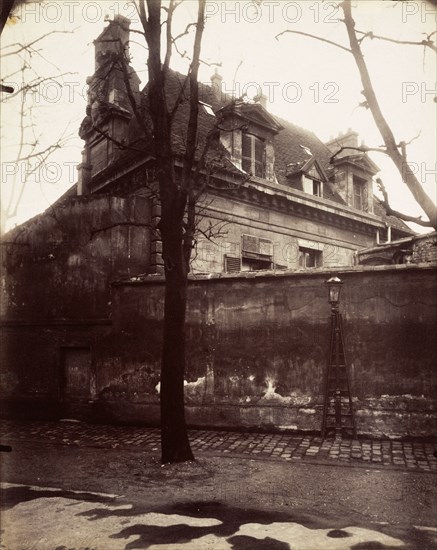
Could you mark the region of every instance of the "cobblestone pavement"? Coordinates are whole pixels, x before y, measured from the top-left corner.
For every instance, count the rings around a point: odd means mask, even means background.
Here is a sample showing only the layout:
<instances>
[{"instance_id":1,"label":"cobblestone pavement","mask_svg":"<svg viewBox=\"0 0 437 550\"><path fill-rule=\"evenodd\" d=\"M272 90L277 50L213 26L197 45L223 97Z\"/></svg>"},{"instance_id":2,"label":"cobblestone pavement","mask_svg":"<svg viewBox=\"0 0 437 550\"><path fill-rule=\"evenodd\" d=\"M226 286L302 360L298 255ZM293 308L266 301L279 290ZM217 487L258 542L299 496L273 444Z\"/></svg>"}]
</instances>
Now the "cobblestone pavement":
<instances>
[{"instance_id":1,"label":"cobblestone pavement","mask_svg":"<svg viewBox=\"0 0 437 550\"><path fill-rule=\"evenodd\" d=\"M361 439L356 440L327 438L323 441L319 436L307 435L230 432L226 431L190 430L189 433L192 449L195 454L205 452L222 453L289 461L303 461L361 465L429 471L437 471L437 441L403 441L372 439ZM0 420L0 435L2 444L18 441L41 441L65 445L87 446L103 448L141 448L149 452L158 452L160 447L160 433L158 428L89 424L73 421L20 421Z\"/></svg>"}]
</instances>

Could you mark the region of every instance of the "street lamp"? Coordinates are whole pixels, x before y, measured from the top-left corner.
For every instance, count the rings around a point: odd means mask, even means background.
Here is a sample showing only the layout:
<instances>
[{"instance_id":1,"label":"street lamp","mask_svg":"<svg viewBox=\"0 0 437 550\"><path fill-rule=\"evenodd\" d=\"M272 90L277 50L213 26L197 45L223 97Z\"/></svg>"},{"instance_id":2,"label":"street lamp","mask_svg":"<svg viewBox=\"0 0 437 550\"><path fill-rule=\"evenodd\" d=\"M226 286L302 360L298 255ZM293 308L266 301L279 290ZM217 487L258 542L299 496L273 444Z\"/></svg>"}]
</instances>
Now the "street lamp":
<instances>
[{"instance_id":1,"label":"street lamp","mask_svg":"<svg viewBox=\"0 0 437 550\"><path fill-rule=\"evenodd\" d=\"M329 303L333 309L337 309L340 300L341 288L343 283L338 276L333 276L324 283L328 286L329 299Z\"/></svg>"},{"instance_id":2,"label":"street lamp","mask_svg":"<svg viewBox=\"0 0 437 550\"><path fill-rule=\"evenodd\" d=\"M348 429L352 431L354 437L356 437L356 430L346 362L342 324L342 317L339 311L340 294L343 283L338 276L333 276L324 283L328 288L328 300L331 306L330 333L330 342L327 371L325 381L325 389L322 428L322 439L330 429L334 429L336 438L341 438L343 429Z\"/></svg>"}]
</instances>

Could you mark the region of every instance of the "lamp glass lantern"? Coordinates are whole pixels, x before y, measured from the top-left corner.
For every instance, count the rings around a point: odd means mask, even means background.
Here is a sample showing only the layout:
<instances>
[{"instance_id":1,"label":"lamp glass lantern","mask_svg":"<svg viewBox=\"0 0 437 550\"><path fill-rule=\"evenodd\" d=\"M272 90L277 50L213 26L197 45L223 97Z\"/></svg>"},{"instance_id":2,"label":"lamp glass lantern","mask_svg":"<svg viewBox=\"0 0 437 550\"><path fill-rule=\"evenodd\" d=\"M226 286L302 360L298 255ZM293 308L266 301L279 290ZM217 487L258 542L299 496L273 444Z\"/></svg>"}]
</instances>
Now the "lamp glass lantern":
<instances>
[{"instance_id":1,"label":"lamp glass lantern","mask_svg":"<svg viewBox=\"0 0 437 550\"><path fill-rule=\"evenodd\" d=\"M329 279L325 283L328 287L329 298L329 302L333 307L337 306L340 300L341 289L343 282L336 276L334 276Z\"/></svg>"}]
</instances>

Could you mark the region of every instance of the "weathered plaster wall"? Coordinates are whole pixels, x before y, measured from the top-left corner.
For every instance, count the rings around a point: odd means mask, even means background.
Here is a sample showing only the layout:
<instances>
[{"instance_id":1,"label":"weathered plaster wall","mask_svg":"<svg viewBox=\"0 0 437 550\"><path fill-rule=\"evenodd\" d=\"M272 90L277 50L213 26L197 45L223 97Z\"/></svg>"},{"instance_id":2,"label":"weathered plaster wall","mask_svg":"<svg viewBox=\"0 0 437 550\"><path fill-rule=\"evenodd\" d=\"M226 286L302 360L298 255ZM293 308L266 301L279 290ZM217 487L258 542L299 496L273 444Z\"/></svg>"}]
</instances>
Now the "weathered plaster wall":
<instances>
[{"instance_id":1,"label":"weathered plaster wall","mask_svg":"<svg viewBox=\"0 0 437 550\"><path fill-rule=\"evenodd\" d=\"M199 222L199 227L207 234L211 223L217 236L211 241L199 236L195 257L192 263L194 272L217 273L224 272L224 254L239 257L241 253L241 237L244 233L272 240L273 245L273 263L296 270L299 266L299 239L320 245L323 250L323 264L326 268L353 265L353 255L356 250L374 245L376 234L361 234L342 227L338 227L307 218L246 203L239 198L216 196L205 203L203 217Z\"/></svg>"},{"instance_id":2,"label":"weathered plaster wall","mask_svg":"<svg viewBox=\"0 0 437 550\"><path fill-rule=\"evenodd\" d=\"M101 354L99 347L110 324L111 310L111 282L114 278L135 276L147 271L150 245L149 208L147 200L142 197L119 198L97 195L92 197L66 197L42 215L9 232L1 241L0 336L0 387L5 413L27 414L32 416L45 415L61 410L59 401L62 397L62 350L68 348L89 348L93 357Z\"/></svg>"},{"instance_id":3,"label":"weathered plaster wall","mask_svg":"<svg viewBox=\"0 0 437 550\"><path fill-rule=\"evenodd\" d=\"M48 211L8 233L0 242L1 262L1 289L0 310L1 318L10 320L45 320L64 318L85 318L108 317L111 310L110 295L110 283L113 279L133 276L147 272L150 253L150 211L147 199L138 195L127 198L94 195L89 197L70 197L53 206Z\"/></svg>"},{"instance_id":4,"label":"weathered plaster wall","mask_svg":"<svg viewBox=\"0 0 437 550\"><path fill-rule=\"evenodd\" d=\"M303 273L211 278L191 281L186 334L188 338L186 398L188 419L194 425L316 430L320 428L323 384L327 353L329 308L323 282L327 277L327 272L316 272L310 275ZM436 269L419 269L400 265L395 268L367 268L344 270L341 275L345 283L342 305L345 321L345 336L358 428L361 433L400 435L422 435L436 433L436 383L433 374L437 358L437 346L434 336L436 324ZM143 415L144 420L156 420L158 413L159 356L161 347L162 282L118 284L114 290L114 310L112 347L105 347L105 355L96 359L96 370L102 373L98 387L99 397L114 405L115 416L119 418L128 410L130 416Z\"/></svg>"},{"instance_id":5,"label":"weathered plaster wall","mask_svg":"<svg viewBox=\"0 0 437 550\"><path fill-rule=\"evenodd\" d=\"M65 383L63 368L63 355L67 349L88 348L93 358L101 353L101 343L111 327L109 319L82 320L75 321L58 319L51 322L47 320L40 322L3 322L0 327L0 375L1 415L31 418L58 418L67 416L80 417L83 409L85 415L93 415L94 400L96 396L96 376L93 361L90 370L90 385L82 392L90 398L74 404L74 408L67 411L68 403L64 403L63 387Z\"/></svg>"}]
</instances>

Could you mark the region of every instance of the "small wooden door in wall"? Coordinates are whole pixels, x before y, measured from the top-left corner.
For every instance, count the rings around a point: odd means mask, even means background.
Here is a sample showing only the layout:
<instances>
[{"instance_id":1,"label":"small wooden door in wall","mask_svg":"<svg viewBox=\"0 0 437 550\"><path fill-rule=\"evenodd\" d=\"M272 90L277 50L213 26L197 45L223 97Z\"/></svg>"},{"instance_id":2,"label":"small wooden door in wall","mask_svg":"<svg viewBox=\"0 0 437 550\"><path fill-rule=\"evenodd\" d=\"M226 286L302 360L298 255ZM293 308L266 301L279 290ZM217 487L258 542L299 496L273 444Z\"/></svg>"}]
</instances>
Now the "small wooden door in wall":
<instances>
[{"instance_id":1,"label":"small wooden door in wall","mask_svg":"<svg viewBox=\"0 0 437 550\"><path fill-rule=\"evenodd\" d=\"M91 392L91 351L89 347L66 347L62 349L62 374L61 397L64 404L86 400L90 398Z\"/></svg>"}]
</instances>

